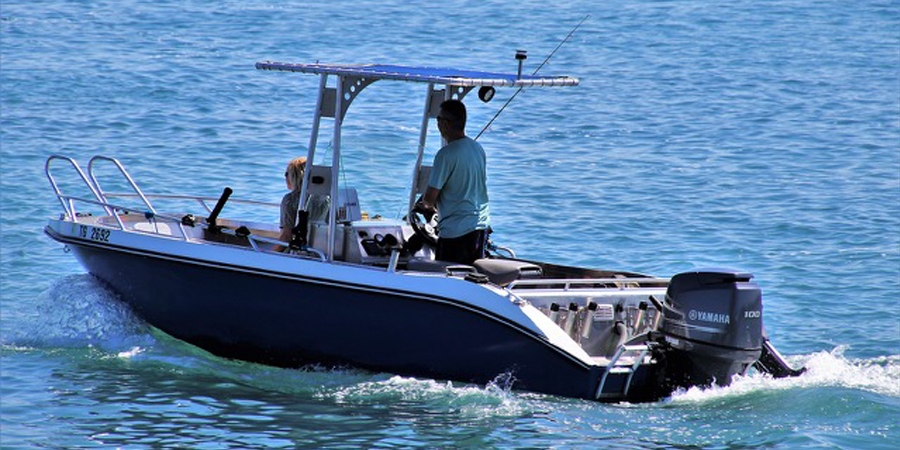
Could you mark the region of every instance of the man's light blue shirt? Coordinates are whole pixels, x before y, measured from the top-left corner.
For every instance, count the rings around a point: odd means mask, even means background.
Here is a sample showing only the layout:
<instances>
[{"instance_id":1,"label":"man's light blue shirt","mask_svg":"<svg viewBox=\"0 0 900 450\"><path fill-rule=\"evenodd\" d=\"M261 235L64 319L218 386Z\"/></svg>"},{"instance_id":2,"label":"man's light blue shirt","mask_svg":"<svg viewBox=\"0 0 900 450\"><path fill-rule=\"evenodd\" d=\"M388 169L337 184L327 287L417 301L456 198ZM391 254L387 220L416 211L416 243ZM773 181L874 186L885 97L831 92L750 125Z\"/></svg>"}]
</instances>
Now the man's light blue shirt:
<instances>
[{"instance_id":1,"label":"man's light blue shirt","mask_svg":"<svg viewBox=\"0 0 900 450\"><path fill-rule=\"evenodd\" d=\"M489 214L488 195L486 183L486 156L482 146L468 136L451 142L437 152L428 185L440 191L436 204L439 214L439 235L443 238L452 238L459 237L475 230L486 229L489 224Z\"/></svg>"}]
</instances>

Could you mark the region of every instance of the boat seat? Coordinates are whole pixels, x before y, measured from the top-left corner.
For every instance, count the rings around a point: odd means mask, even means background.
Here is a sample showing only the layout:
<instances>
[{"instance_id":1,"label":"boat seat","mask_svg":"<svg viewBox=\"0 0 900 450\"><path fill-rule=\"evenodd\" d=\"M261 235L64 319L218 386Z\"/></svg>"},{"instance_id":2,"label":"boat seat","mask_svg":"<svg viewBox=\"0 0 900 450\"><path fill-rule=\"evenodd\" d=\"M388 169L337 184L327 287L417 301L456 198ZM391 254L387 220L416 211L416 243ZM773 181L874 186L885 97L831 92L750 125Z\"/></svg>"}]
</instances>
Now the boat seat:
<instances>
[{"instance_id":1,"label":"boat seat","mask_svg":"<svg viewBox=\"0 0 900 450\"><path fill-rule=\"evenodd\" d=\"M450 275L464 275L476 271L473 266L458 263L454 262L435 260L418 257L411 257L407 263L407 269L411 271L434 273L444 273Z\"/></svg>"},{"instance_id":2,"label":"boat seat","mask_svg":"<svg viewBox=\"0 0 900 450\"><path fill-rule=\"evenodd\" d=\"M493 258L477 259L473 264L476 270L488 276L489 280L497 285L504 286L516 280L523 279L534 279L541 278L543 274L541 267L532 263L511 259Z\"/></svg>"}]
</instances>

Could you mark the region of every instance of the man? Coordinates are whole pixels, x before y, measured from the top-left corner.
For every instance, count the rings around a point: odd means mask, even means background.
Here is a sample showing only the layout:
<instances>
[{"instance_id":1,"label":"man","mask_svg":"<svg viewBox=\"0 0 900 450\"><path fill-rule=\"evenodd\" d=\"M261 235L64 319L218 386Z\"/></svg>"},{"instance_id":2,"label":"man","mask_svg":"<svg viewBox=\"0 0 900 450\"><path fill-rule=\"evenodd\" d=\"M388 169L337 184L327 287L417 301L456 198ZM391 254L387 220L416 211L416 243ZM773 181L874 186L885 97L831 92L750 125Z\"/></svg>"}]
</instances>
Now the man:
<instances>
[{"instance_id":1,"label":"man","mask_svg":"<svg viewBox=\"0 0 900 450\"><path fill-rule=\"evenodd\" d=\"M437 120L440 133L447 143L436 155L426 191L419 203L419 208L432 213L436 208L439 215L439 235L436 258L440 260L469 264L484 257L489 223L489 211L486 181L486 157L482 146L464 134L467 116L465 105L456 99L442 102Z\"/></svg>"}]
</instances>

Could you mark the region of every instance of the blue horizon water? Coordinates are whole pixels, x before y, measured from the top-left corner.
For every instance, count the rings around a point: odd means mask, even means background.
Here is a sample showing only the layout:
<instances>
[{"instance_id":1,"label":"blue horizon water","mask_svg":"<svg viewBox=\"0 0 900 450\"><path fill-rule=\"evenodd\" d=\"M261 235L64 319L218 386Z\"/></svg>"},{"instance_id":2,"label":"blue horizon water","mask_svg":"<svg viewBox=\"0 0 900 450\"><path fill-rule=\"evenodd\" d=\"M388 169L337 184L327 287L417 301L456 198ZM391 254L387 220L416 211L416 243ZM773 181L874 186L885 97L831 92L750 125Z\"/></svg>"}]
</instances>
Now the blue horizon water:
<instances>
[{"instance_id":1,"label":"blue horizon water","mask_svg":"<svg viewBox=\"0 0 900 450\"><path fill-rule=\"evenodd\" d=\"M314 448L896 448L900 443L900 28L900 1L857 2L777 0L734 2L683 0L543 3L449 2L422 5L396 0L374 2L44 1L3 1L0 19L0 448L259 448L263 447ZM526 70L533 71L586 14L592 15L540 72L578 77L578 88L523 90L480 140L487 152L494 238L527 259L666 275L702 267L734 267L751 272L764 291L766 328L778 350L808 374L780 381L753 373L726 388L692 389L655 404L609 405L483 386L322 367L287 370L221 359L166 336L142 322L41 230L61 210L42 171L48 155L65 153L83 163L97 153L119 158L147 193L217 195L228 185L239 198L275 202L283 195L283 166L307 147L317 77L255 70L256 61L411 64L514 72L516 48L529 50ZM423 90L416 86L375 83L353 103L343 134L345 181L359 190L363 210L390 218L402 216L414 156ZM476 135L512 93L501 90L489 105L470 99L469 135ZM258 219L277 222L277 212L261 211Z\"/></svg>"}]
</instances>

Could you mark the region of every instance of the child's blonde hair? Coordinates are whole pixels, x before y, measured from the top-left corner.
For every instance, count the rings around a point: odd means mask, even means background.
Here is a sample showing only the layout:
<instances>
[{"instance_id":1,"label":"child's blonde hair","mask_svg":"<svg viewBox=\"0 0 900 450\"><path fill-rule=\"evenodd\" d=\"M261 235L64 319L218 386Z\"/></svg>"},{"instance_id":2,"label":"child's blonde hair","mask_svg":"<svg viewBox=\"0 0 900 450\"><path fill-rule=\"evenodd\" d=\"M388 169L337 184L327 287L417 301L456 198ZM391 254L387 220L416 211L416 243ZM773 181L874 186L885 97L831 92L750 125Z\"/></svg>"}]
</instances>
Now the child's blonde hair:
<instances>
[{"instance_id":1,"label":"child's blonde hair","mask_svg":"<svg viewBox=\"0 0 900 450\"><path fill-rule=\"evenodd\" d=\"M307 159L306 157L298 157L291 160L288 165L285 174L292 191L298 191L301 190L305 167Z\"/></svg>"}]
</instances>

